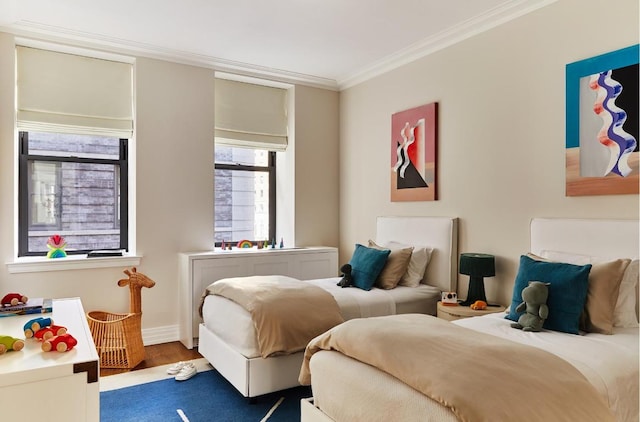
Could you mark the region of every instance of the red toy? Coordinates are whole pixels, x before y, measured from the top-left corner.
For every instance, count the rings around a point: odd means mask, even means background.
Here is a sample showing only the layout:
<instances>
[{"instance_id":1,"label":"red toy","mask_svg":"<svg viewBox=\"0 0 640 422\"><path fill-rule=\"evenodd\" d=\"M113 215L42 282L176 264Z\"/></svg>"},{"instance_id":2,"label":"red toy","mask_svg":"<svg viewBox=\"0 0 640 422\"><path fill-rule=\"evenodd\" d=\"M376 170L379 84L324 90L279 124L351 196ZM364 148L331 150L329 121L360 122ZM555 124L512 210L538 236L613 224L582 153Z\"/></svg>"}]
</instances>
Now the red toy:
<instances>
[{"instance_id":1,"label":"red toy","mask_svg":"<svg viewBox=\"0 0 640 422\"><path fill-rule=\"evenodd\" d=\"M35 332L43 328L53 325L53 319L46 317L38 317L27 322L23 327L24 333L26 338L30 338L34 336Z\"/></svg>"},{"instance_id":2,"label":"red toy","mask_svg":"<svg viewBox=\"0 0 640 422\"><path fill-rule=\"evenodd\" d=\"M42 344L42 350L46 352L53 351L63 352L71 350L76 344L77 346L77 341L74 337L67 333L59 336L56 336L48 340L45 340Z\"/></svg>"},{"instance_id":3,"label":"red toy","mask_svg":"<svg viewBox=\"0 0 640 422\"><path fill-rule=\"evenodd\" d=\"M60 336L67 333L66 327L59 326L55 325L51 325L51 326L43 328L34 333L34 337L39 340L44 341L49 339L55 336Z\"/></svg>"},{"instance_id":4,"label":"red toy","mask_svg":"<svg viewBox=\"0 0 640 422\"><path fill-rule=\"evenodd\" d=\"M28 297L18 293L10 293L8 294L7 294L2 298L1 303L4 306L15 306L19 304L20 303L26 304L27 300L28 302Z\"/></svg>"}]
</instances>

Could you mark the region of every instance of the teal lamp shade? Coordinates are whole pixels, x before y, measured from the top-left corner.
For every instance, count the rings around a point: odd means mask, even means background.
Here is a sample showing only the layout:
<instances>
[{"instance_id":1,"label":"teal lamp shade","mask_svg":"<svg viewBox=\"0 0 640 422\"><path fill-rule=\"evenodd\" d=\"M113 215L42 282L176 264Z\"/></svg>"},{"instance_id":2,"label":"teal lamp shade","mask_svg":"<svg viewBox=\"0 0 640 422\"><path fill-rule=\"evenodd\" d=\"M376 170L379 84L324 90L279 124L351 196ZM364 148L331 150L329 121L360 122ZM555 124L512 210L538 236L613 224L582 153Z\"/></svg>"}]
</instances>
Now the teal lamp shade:
<instances>
[{"instance_id":1,"label":"teal lamp shade","mask_svg":"<svg viewBox=\"0 0 640 422\"><path fill-rule=\"evenodd\" d=\"M464 306L468 306L479 300L487 302L485 294L484 283L484 277L491 277L495 276L495 258L493 255L477 253L464 253L460 255L459 272L470 276L469 284L469 288L466 300L460 304Z\"/></svg>"}]
</instances>

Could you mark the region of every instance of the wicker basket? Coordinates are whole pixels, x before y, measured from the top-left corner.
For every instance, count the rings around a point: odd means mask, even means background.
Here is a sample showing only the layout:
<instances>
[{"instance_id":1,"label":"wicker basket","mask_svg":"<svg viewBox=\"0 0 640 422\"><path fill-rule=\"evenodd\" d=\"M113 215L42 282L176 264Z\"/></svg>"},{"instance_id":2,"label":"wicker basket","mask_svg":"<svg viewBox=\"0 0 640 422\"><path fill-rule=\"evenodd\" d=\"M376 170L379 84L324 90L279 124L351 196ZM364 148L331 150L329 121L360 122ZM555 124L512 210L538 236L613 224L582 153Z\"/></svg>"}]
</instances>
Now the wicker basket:
<instances>
[{"instance_id":1,"label":"wicker basket","mask_svg":"<svg viewBox=\"0 0 640 422\"><path fill-rule=\"evenodd\" d=\"M156 283L143 274L138 272L134 266L130 272L127 268L124 272L129 278L119 280L117 284L121 287L128 286L130 291L130 312L125 314L100 311L92 311L87 313L87 320L100 360L100 368L117 368L132 369L144 360L145 352L142 338L141 323L142 316L141 293L142 287L152 288Z\"/></svg>"},{"instance_id":2,"label":"wicker basket","mask_svg":"<svg viewBox=\"0 0 640 422\"><path fill-rule=\"evenodd\" d=\"M145 352L141 332L141 313L120 314L101 311L92 311L87 314L87 321L92 334L99 358L100 368L119 368L132 369L145 359Z\"/></svg>"}]
</instances>

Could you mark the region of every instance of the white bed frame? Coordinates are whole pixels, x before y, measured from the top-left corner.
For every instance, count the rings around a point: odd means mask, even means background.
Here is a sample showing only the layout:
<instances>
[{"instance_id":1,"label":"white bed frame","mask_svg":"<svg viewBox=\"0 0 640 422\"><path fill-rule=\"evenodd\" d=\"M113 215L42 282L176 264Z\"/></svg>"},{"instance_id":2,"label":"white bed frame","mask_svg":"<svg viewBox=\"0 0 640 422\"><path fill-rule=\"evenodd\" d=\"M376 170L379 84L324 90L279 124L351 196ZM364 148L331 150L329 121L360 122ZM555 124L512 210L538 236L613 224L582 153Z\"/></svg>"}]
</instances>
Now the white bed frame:
<instances>
[{"instance_id":1,"label":"white bed frame","mask_svg":"<svg viewBox=\"0 0 640 422\"><path fill-rule=\"evenodd\" d=\"M608 259L627 257L637 260L640 255L640 222L636 220L577 219L533 218L530 225L530 251L535 254L539 254L543 250L566 252ZM313 398L301 399L301 422L335 422L313 404ZM527 252L525 251L517 251L513 256ZM439 405L434 400L434 406Z\"/></svg>"},{"instance_id":2,"label":"white bed frame","mask_svg":"<svg viewBox=\"0 0 640 422\"><path fill-rule=\"evenodd\" d=\"M266 358L247 358L222 340L202 324L200 324L198 350L211 364L219 372L244 396L251 398L276 391L299 386L298 379L303 357L303 352L288 355ZM377 217L376 241L380 245L390 240L408 244L429 246L434 249L423 280L424 283L439 287L443 291L455 291L457 282L457 219L449 217Z\"/></svg>"}]
</instances>

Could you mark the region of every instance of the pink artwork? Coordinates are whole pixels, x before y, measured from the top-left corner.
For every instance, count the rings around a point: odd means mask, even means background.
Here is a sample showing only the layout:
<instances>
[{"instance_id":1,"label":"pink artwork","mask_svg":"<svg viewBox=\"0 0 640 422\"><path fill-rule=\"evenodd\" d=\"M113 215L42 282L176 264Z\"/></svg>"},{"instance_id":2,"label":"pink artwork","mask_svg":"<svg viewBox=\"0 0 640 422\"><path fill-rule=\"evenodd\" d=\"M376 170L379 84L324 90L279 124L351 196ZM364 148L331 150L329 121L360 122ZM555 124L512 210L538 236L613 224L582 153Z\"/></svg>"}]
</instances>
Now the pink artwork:
<instances>
[{"instance_id":1,"label":"pink artwork","mask_svg":"<svg viewBox=\"0 0 640 422\"><path fill-rule=\"evenodd\" d=\"M437 104L436 102L393 114L391 125L391 201L421 201L436 200L436 148L437 126Z\"/></svg>"}]
</instances>

